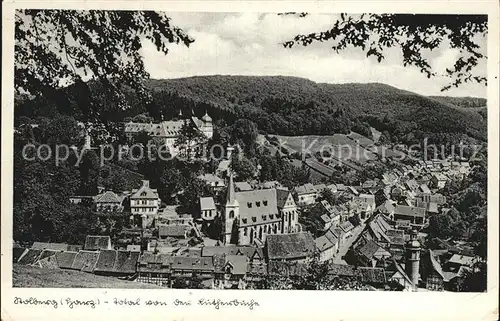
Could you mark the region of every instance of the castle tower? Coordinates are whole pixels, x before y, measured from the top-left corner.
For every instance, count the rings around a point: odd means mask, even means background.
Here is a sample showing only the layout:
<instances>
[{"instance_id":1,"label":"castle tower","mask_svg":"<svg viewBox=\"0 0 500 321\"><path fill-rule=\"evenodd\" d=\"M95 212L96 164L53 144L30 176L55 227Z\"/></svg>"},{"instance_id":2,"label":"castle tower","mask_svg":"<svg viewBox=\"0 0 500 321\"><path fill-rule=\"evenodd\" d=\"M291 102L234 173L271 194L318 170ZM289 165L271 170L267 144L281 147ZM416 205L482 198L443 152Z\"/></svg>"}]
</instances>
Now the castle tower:
<instances>
[{"instance_id":1,"label":"castle tower","mask_svg":"<svg viewBox=\"0 0 500 321\"><path fill-rule=\"evenodd\" d=\"M419 242L417 239L417 231L413 230L410 235L410 240L406 244L406 272L409 277L414 285L415 289L418 287L419 274L420 254L421 247Z\"/></svg>"},{"instance_id":2,"label":"castle tower","mask_svg":"<svg viewBox=\"0 0 500 321\"><path fill-rule=\"evenodd\" d=\"M201 118L202 124L202 128L200 128L200 129L207 138L212 138L213 134L213 123L212 118L208 115L207 111L204 116Z\"/></svg>"},{"instance_id":3,"label":"castle tower","mask_svg":"<svg viewBox=\"0 0 500 321\"><path fill-rule=\"evenodd\" d=\"M239 204L236 198L232 171L230 171L229 180L226 198L226 202L224 210L223 223L224 244L230 244L231 240L231 236L234 222L239 219Z\"/></svg>"}]
</instances>

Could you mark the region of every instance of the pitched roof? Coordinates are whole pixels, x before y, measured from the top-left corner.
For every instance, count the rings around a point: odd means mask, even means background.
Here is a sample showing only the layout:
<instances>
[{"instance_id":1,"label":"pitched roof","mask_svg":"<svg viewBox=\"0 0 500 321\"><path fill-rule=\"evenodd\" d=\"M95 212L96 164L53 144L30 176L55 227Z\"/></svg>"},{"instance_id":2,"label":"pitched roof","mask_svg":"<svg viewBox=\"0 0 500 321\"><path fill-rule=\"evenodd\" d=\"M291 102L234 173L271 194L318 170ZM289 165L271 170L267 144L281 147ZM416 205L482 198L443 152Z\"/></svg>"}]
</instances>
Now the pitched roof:
<instances>
[{"instance_id":1,"label":"pitched roof","mask_svg":"<svg viewBox=\"0 0 500 321\"><path fill-rule=\"evenodd\" d=\"M162 236L169 237L167 236L176 237L182 237L186 236L186 231L191 228L190 226L186 225L161 225L158 232L160 237Z\"/></svg>"},{"instance_id":2,"label":"pitched roof","mask_svg":"<svg viewBox=\"0 0 500 321\"><path fill-rule=\"evenodd\" d=\"M221 178L213 174L209 173L204 173L206 174L199 175L197 178L202 180L206 182L213 182L217 183L221 186L225 185L224 184L224 180Z\"/></svg>"},{"instance_id":3,"label":"pitched roof","mask_svg":"<svg viewBox=\"0 0 500 321\"><path fill-rule=\"evenodd\" d=\"M129 244L126 249L128 250L126 251L140 252L141 250L141 246L139 245L135 245Z\"/></svg>"},{"instance_id":4,"label":"pitched roof","mask_svg":"<svg viewBox=\"0 0 500 321\"><path fill-rule=\"evenodd\" d=\"M139 252L120 251L116 251L117 253L115 263L113 269L114 272L118 273L122 273L131 274L136 272L136 267L140 254Z\"/></svg>"},{"instance_id":5,"label":"pitched roof","mask_svg":"<svg viewBox=\"0 0 500 321\"><path fill-rule=\"evenodd\" d=\"M358 252L364 256L369 259L372 259L377 251L380 249L382 249L378 244L370 240L367 240L365 244L361 246L356 249Z\"/></svg>"},{"instance_id":6,"label":"pitched roof","mask_svg":"<svg viewBox=\"0 0 500 321\"><path fill-rule=\"evenodd\" d=\"M317 249L322 252L323 251L327 250L333 247L335 245L324 235L322 236L321 236L316 239L315 240L315 244Z\"/></svg>"},{"instance_id":7,"label":"pitched roof","mask_svg":"<svg viewBox=\"0 0 500 321\"><path fill-rule=\"evenodd\" d=\"M448 263L460 264L461 265L468 266L472 266L472 265L474 261L474 257L470 256L455 254L453 254L451 258L448 261Z\"/></svg>"},{"instance_id":8,"label":"pitched roof","mask_svg":"<svg viewBox=\"0 0 500 321\"><path fill-rule=\"evenodd\" d=\"M134 189L132 190L132 194L129 199L157 199L159 198L157 189L153 189L149 187L149 181L144 180L142 186L138 189Z\"/></svg>"},{"instance_id":9,"label":"pitched roof","mask_svg":"<svg viewBox=\"0 0 500 321\"><path fill-rule=\"evenodd\" d=\"M288 190L277 188L279 189L276 189L277 204L278 208L282 208L284 207L289 196L291 192Z\"/></svg>"},{"instance_id":10,"label":"pitched roof","mask_svg":"<svg viewBox=\"0 0 500 321\"><path fill-rule=\"evenodd\" d=\"M96 196L95 195L94 202L99 203L121 203L123 199L124 198L120 197L115 193L111 191L107 191L103 193Z\"/></svg>"},{"instance_id":11,"label":"pitched roof","mask_svg":"<svg viewBox=\"0 0 500 321\"><path fill-rule=\"evenodd\" d=\"M281 221L279 215L277 215L279 212L277 202L277 189L263 189L261 190L257 190L237 192L235 194L235 198L239 205L239 216L241 220L241 226L252 225L263 223L277 222Z\"/></svg>"},{"instance_id":12,"label":"pitched roof","mask_svg":"<svg viewBox=\"0 0 500 321\"><path fill-rule=\"evenodd\" d=\"M309 183L306 183L306 184L299 186L295 188L295 192L300 195L301 194L316 193L317 191L313 184Z\"/></svg>"},{"instance_id":13,"label":"pitched roof","mask_svg":"<svg viewBox=\"0 0 500 321\"><path fill-rule=\"evenodd\" d=\"M59 251L64 251L68 250L68 244L64 243L50 243L38 242L34 242L32 246L30 247L33 249L37 249L42 250L47 249Z\"/></svg>"},{"instance_id":14,"label":"pitched roof","mask_svg":"<svg viewBox=\"0 0 500 321\"><path fill-rule=\"evenodd\" d=\"M225 258L225 265L227 266L228 264L232 266L232 274L237 275L242 275L246 274L247 270L247 260L246 256L236 255L226 255Z\"/></svg>"},{"instance_id":15,"label":"pitched roof","mask_svg":"<svg viewBox=\"0 0 500 321\"><path fill-rule=\"evenodd\" d=\"M111 244L111 240L109 236L99 236L87 235L85 243L85 247L84 245L85 250L92 250L109 249Z\"/></svg>"},{"instance_id":16,"label":"pitched roof","mask_svg":"<svg viewBox=\"0 0 500 321\"><path fill-rule=\"evenodd\" d=\"M417 207L400 205L398 203L395 208L394 214L406 216L417 217L425 217L425 215L426 209Z\"/></svg>"},{"instance_id":17,"label":"pitched roof","mask_svg":"<svg viewBox=\"0 0 500 321\"><path fill-rule=\"evenodd\" d=\"M284 234L272 234L267 236L266 239L268 257L270 260L277 259L289 259L305 257L313 254L315 250L315 244L312 235L307 232L298 232L300 233Z\"/></svg>"},{"instance_id":18,"label":"pitched roof","mask_svg":"<svg viewBox=\"0 0 500 321\"><path fill-rule=\"evenodd\" d=\"M440 264L435 257L435 256L432 250L429 249L429 256L431 264L431 267L444 279L446 279L441 266Z\"/></svg>"},{"instance_id":19,"label":"pitched roof","mask_svg":"<svg viewBox=\"0 0 500 321\"><path fill-rule=\"evenodd\" d=\"M337 244L339 239L341 236L336 234L332 228L330 228L325 234L324 236L333 244Z\"/></svg>"},{"instance_id":20,"label":"pitched roof","mask_svg":"<svg viewBox=\"0 0 500 321\"><path fill-rule=\"evenodd\" d=\"M94 270L96 272L113 272L117 252L114 250L101 250L97 261Z\"/></svg>"},{"instance_id":21,"label":"pitched roof","mask_svg":"<svg viewBox=\"0 0 500 321\"><path fill-rule=\"evenodd\" d=\"M36 261L42 252L42 250L36 249L25 249L27 250L23 252L22 256L18 259L18 263L21 264L26 265L30 265L36 262Z\"/></svg>"},{"instance_id":22,"label":"pitched roof","mask_svg":"<svg viewBox=\"0 0 500 321\"><path fill-rule=\"evenodd\" d=\"M215 205L215 203L213 197L201 197L200 200L200 206L201 210L211 210L216 208Z\"/></svg>"},{"instance_id":23,"label":"pitched roof","mask_svg":"<svg viewBox=\"0 0 500 321\"><path fill-rule=\"evenodd\" d=\"M363 267L359 267L358 270L360 275L363 282L372 283L386 283L386 277L384 272L385 272L383 268Z\"/></svg>"},{"instance_id":24,"label":"pitched roof","mask_svg":"<svg viewBox=\"0 0 500 321\"><path fill-rule=\"evenodd\" d=\"M235 188L240 191L249 191L253 190L252 186L247 182L245 181L241 181L243 182L234 182Z\"/></svg>"},{"instance_id":25,"label":"pitched roof","mask_svg":"<svg viewBox=\"0 0 500 321\"><path fill-rule=\"evenodd\" d=\"M95 266L99 257L99 252L95 251L90 251L82 250L77 253L77 254L73 262L71 269L80 270L86 272L93 272Z\"/></svg>"},{"instance_id":26,"label":"pitched roof","mask_svg":"<svg viewBox=\"0 0 500 321\"><path fill-rule=\"evenodd\" d=\"M194 270L213 271L214 267L213 262L211 257L200 257L196 258L194 257L190 257L174 256L173 261L171 267L172 270Z\"/></svg>"},{"instance_id":27,"label":"pitched roof","mask_svg":"<svg viewBox=\"0 0 500 321\"><path fill-rule=\"evenodd\" d=\"M307 268L305 264L301 263L294 262L274 261L270 261L268 264L268 275L276 275L288 277L306 275L307 273Z\"/></svg>"}]
</instances>

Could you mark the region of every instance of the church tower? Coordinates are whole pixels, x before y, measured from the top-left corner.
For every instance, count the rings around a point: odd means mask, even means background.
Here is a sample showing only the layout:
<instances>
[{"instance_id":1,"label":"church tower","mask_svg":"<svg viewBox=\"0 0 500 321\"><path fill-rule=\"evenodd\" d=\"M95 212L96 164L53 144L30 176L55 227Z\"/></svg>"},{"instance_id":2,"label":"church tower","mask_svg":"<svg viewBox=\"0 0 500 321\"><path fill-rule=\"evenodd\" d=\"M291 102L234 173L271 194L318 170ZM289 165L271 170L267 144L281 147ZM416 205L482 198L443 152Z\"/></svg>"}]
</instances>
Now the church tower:
<instances>
[{"instance_id":1,"label":"church tower","mask_svg":"<svg viewBox=\"0 0 500 321\"><path fill-rule=\"evenodd\" d=\"M224 210L223 222L223 226L224 244L231 244L231 239L234 221L239 219L239 204L236 198L234 184L233 175L232 170L229 175L229 180L226 198L226 202Z\"/></svg>"},{"instance_id":2,"label":"church tower","mask_svg":"<svg viewBox=\"0 0 500 321\"><path fill-rule=\"evenodd\" d=\"M207 111L204 116L201 118L202 124L202 128L199 129L203 132L203 133L208 139L212 138L213 134L213 123L212 118L208 115Z\"/></svg>"},{"instance_id":3,"label":"church tower","mask_svg":"<svg viewBox=\"0 0 500 321\"><path fill-rule=\"evenodd\" d=\"M417 240L417 236L418 232L413 230L410 235L410 240L406 244L406 272L409 277L414 285L415 289L419 288L418 287L419 274L420 254L421 247L419 241Z\"/></svg>"}]
</instances>

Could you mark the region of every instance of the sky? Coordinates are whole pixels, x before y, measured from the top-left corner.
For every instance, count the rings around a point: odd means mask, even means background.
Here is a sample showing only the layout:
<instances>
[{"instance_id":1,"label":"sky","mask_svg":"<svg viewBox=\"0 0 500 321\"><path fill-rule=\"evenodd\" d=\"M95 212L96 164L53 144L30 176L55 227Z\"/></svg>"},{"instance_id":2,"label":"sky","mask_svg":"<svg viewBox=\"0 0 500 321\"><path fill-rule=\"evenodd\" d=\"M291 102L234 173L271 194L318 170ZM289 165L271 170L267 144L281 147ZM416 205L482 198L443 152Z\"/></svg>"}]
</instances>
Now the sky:
<instances>
[{"instance_id":1,"label":"sky","mask_svg":"<svg viewBox=\"0 0 500 321\"><path fill-rule=\"evenodd\" d=\"M315 43L309 46L295 46L291 49L284 48L280 43L293 39L294 35L329 30L338 17L330 14L310 15L302 19L295 16L279 16L275 13L232 13L174 12L169 14L172 24L181 28L196 41L189 46L169 44L169 53L165 55L157 51L154 45L146 40L141 51L144 58L146 69L153 78L175 78L204 75L277 75L301 77L317 82L332 83L367 83L376 82L383 83L424 95L437 95L487 97L486 88L483 84L467 84L441 93L441 88L449 83L449 79L440 76L429 79L415 67L403 67L401 51L398 47L385 52L386 58L379 64L373 56L369 58L359 49L348 49L337 54L328 43ZM460 53L446 45L426 54L432 67L438 72L444 72L446 67L451 67ZM486 76L486 61L477 67L477 72ZM482 44L484 48L487 41L482 39Z\"/></svg>"}]
</instances>

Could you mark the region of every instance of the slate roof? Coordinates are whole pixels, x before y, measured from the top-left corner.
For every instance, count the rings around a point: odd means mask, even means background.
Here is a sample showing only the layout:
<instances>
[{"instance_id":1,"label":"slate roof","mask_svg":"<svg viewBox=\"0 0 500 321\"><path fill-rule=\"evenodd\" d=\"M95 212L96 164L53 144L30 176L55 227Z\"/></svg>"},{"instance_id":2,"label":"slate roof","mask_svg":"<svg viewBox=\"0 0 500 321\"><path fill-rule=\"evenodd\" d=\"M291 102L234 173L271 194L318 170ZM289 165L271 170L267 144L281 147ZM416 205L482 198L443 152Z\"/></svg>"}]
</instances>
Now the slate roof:
<instances>
[{"instance_id":1,"label":"slate roof","mask_svg":"<svg viewBox=\"0 0 500 321\"><path fill-rule=\"evenodd\" d=\"M277 204L278 208L282 208L284 207L289 196L291 192L287 190L278 188L276 191Z\"/></svg>"},{"instance_id":2,"label":"slate roof","mask_svg":"<svg viewBox=\"0 0 500 321\"><path fill-rule=\"evenodd\" d=\"M300 258L312 255L315 251L315 245L314 240L311 234L307 232L298 232L300 233L284 234L273 234L266 237L267 252L269 260L282 259L289 259Z\"/></svg>"},{"instance_id":3,"label":"slate roof","mask_svg":"<svg viewBox=\"0 0 500 321\"><path fill-rule=\"evenodd\" d=\"M103 250L108 249L110 248L111 240L109 236L102 236L88 235L86 238L84 249L92 251L93 250Z\"/></svg>"},{"instance_id":4,"label":"slate roof","mask_svg":"<svg viewBox=\"0 0 500 321\"><path fill-rule=\"evenodd\" d=\"M205 210L214 210L216 209L215 204L213 197L201 197L200 200L200 207L202 211Z\"/></svg>"},{"instance_id":5,"label":"slate roof","mask_svg":"<svg viewBox=\"0 0 500 321\"><path fill-rule=\"evenodd\" d=\"M63 269L71 269L74 261L77 254L77 252L70 251L67 251L63 252L59 252L55 254L58 266Z\"/></svg>"},{"instance_id":6,"label":"slate roof","mask_svg":"<svg viewBox=\"0 0 500 321\"><path fill-rule=\"evenodd\" d=\"M99 256L99 252L83 250L78 252L73 262L71 269L84 271L85 272L93 272L95 266L98 260Z\"/></svg>"}]
</instances>

